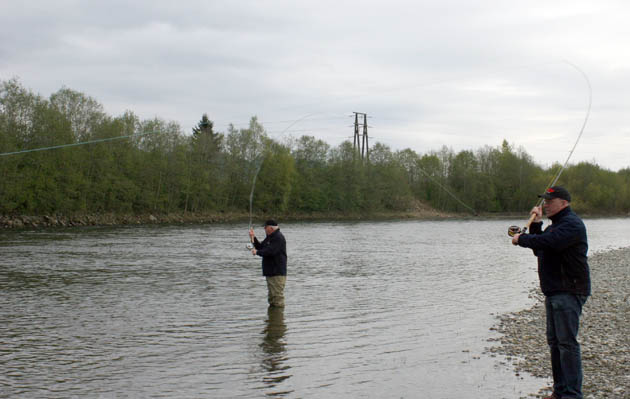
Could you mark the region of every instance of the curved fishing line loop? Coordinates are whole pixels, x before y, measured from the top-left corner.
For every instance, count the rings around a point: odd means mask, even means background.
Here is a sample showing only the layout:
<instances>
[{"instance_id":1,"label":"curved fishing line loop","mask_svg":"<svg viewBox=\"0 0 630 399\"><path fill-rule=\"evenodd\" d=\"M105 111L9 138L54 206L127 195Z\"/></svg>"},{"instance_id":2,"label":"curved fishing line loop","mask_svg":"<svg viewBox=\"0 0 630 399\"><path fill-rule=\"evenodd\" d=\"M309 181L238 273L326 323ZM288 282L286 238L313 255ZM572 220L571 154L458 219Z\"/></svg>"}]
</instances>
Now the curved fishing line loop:
<instances>
[{"instance_id":1,"label":"curved fishing line loop","mask_svg":"<svg viewBox=\"0 0 630 399\"><path fill-rule=\"evenodd\" d=\"M466 208L472 211L473 215L477 217L478 214L475 209L471 207L458 198L456 195L451 192L445 187L430 176L430 175L420 168L418 168L422 173L434 183L436 184L452 197L455 200Z\"/></svg>"},{"instance_id":2,"label":"curved fishing line loop","mask_svg":"<svg viewBox=\"0 0 630 399\"><path fill-rule=\"evenodd\" d=\"M316 113L311 113L303 116L296 120L285 128L279 135L281 136L286 132L292 127L303 120L309 117L319 114L323 113L321 112L314 112Z\"/></svg>"},{"instance_id":3,"label":"curved fishing line loop","mask_svg":"<svg viewBox=\"0 0 630 399\"><path fill-rule=\"evenodd\" d=\"M589 93L587 111L583 123L576 140L563 165L552 179L545 189L545 191L556 184L562 173L566 168L570 159L574 152L576 147L582 136L590 115L592 100L592 87L589 79L585 72L577 66L569 61L563 60L564 63L572 67L580 73L586 82ZM525 234L535 218L535 214L532 214L523 229L518 229L518 226L511 226L508 230L508 235L512 236L515 234L520 233ZM536 203L536 207L542 206L544 199L540 198Z\"/></svg>"},{"instance_id":4,"label":"curved fishing line loop","mask_svg":"<svg viewBox=\"0 0 630 399\"><path fill-rule=\"evenodd\" d=\"M566 168L570 159L574 152L578 143L582 136L586 125L589 118L591 109L592 101L592 87L589 79L582 69L577 66L569 61L563 60L563 62L577 70L581 74L585 80L588 88L589 97L588 98L588 105L585 117L583 123L576 140L565 161L563 165L558 172L552 179L548 185L545 190L555 185L558 180L560 176ZM540 199L538 207L542 203L542 199Z\"/></svg>"},{"instance_id":5,"label":"curved fishing line loop","mask_svg":"<svg viewBox=\"0 0 630 399\"><path fill-rule=\"evenodd\" d=\"M249 199L249 231L252 227L253 211L253 200L255 188L257 177L261 169L266 156L262 155L259 162L254 175L251 189ZM298 123L306 119L311 116L316 115L322 112L318 112L316 113L311 113L303 116L295 120L282 131L279 135L281 136L292 127Z\"/></svg>"},{"instance_id":6,"label":"curved fishing line loop","mask_svg":"<svg viewBox=\"0 0 630 399\"><path fill-rule=\"evenodd\" d=\"M127 138L138 137L147 135L152 134L158 134L161 132L150 132L146 133L139 133L130 135L111 137L113 138L107 138L75 143L67 144L45 147L16 151L12 152L0 153L0 156L5 156L26 153L42 151L71 147L91 144L110 141L119 140Z\"/></svg>"}]
</instances>

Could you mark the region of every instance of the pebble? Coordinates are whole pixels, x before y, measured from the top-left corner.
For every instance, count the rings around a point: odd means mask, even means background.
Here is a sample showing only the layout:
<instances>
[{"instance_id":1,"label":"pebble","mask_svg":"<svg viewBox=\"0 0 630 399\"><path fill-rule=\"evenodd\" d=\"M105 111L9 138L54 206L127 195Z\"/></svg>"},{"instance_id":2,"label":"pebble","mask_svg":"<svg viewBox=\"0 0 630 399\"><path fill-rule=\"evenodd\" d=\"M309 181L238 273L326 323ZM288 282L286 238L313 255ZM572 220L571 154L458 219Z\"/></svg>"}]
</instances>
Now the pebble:
<instances>
[{"instance_id":1,"label":"pebble","mask_svg":"<svg viewBox=\"0 0 630 399\"><path fill-rule=\"evenodd\" d=\"M583 384L584 399L612 398L617 399L630 399L630 301L628 300L630 291L630 247L597 253L589 257L592 285L592 295L584 306L578 339L581 344L584 379ZM498 316L498 323L490 329L499 333L501 337L490 339L496 345L486 348L486 353L504 355L508 360L517 376L525 373L551 381L551 369L549 353L545 335L545 320L544 297L538 287L530 294L538 300L530 309ZM529 398L551 393L551 386L545 386L537 393L531 393Z\"/></svg>"}]
</instances>

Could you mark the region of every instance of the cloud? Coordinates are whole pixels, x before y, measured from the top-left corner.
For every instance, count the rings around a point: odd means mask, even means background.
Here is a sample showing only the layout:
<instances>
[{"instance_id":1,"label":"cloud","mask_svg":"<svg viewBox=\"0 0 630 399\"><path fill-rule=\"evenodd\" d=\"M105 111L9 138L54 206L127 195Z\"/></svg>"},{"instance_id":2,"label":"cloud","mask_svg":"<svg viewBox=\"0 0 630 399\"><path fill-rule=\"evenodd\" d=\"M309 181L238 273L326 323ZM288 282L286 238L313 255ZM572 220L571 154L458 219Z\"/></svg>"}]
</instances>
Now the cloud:
<instances>
[{"instance_id":1,"label":"cloud","mask_svg":"<svg viewBox=\"0 0 630 399\"><path fill-rule=\"evenodd\" d=\"M422 152L447 146L458 150L500 145L503 139L523 148L542 164L552 164L570 150L585 116L589 93L581 75L562 60L569 60L587 73L594 88L592 113L583 138L590 145L576 150L574 160L594 160L606 167L616 169L630 165L619 149L628 136L625 114L629 104L625 94L630 88L630 55L624 41L630 32L625 19L630 6L618 1L573 1L516 3L495 1L441 1L335 2L326 0L317 2L262 1L216 2L199 1L105 2L59 1L4 2L0 7L0 79L19 76L25 85L47 96L64 85L97 98L109 113L118 114L128 109L145 118L159 117L179 122L187 133L205 112L220 126L245 124L255 114L276 135L304 115L319 114L301 121L282 135L308 133L335 145L352 136L352 110L370 114L371 135L394 149L410 148Z\"/></svg>"}]
</instances>

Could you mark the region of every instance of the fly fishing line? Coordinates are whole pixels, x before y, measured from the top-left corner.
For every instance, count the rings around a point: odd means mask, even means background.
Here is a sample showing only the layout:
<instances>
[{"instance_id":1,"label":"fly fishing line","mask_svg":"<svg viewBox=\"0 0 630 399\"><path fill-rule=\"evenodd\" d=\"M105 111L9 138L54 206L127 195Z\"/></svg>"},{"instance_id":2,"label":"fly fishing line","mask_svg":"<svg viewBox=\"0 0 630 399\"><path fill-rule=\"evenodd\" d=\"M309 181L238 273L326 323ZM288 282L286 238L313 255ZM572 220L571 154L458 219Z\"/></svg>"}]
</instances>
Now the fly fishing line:
<instances>
[{"instance_id":1,"label":"fly fishing line","mask_svg":"<svg viewBox=\"0 0 630 399\"><path fill-rule=\"evenodd\" d=\"M252 227L253 211L253 201L255 188L257 177L261 169L263 163L265 159L265 156L261 156L258 166L254 175L251 189L249 199L249 226L248 231L251 231ZM289 129L293 126L305 119L319 113L311 113L305 115L294 121L283 130L279 135L281 136ZM250 237L250 243L248 243L246 247L250 250L253 249L253 237Z\"/></svg>"},{"instance_id":2,"label":"fly fishing line","mask_svg":"<svg viewBox=\"0 0 630 399\"><path fill-rule=\"evenodd\" d=\"M561 175L566 168L570 159L574 152L577 145L581 138L590 115L592 100L592 88L587 75L578 67L574 64L567 61L562 61L577 70L583 77L587 84L589 96L588 99L588 105L585 117L581 128L577 138L566 160L555 176L552 178L545 191L556 184ZM532 214L526 224L522 229L517 226L510 226L508 229L508 235L513 236L517 234L526 234L530 225L535 219L536 215ZM545 199L540 198L535 207L540 207Z\"/></svg>"},{"instance_id":3,"label":"fly fishing line","mask_svg":"<svg viewBox=\"0 0 630 399\"><path fill-rule=\"evenodd\" d=\"M144 136L152 134L158 134L161 132L148 132L146 133L140 133L129 135L119 136L108 138L99 139L81 142L53 146L22 150L10 152L0 153L0 156L16 155L18 154L34 152L65 148L105 142L124 139L128 138Z\"/></svg>"},{"instance_id":4,"label":"fly fishing line","mask_svg":"<svg viewBox=\"0 0 630 399\"><path fill-rule=\"evenodd\" d=\"M473 215L477 216L477 212L470 206L465 203L454 194L430 176L430 175L420 168L419 169L424 175L441 188L454 199L459 203L468 209L472 211Z\"/></svg>"}]
</instances>

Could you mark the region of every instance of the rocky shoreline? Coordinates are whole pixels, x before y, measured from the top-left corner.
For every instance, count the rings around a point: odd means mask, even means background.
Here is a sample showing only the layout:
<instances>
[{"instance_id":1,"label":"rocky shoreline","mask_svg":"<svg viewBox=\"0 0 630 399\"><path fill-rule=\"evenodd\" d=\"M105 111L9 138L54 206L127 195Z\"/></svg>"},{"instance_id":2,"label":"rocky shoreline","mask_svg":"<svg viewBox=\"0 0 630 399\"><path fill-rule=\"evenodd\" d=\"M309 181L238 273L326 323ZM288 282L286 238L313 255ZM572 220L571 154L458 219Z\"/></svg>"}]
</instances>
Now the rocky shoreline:
<instances>
[{"instance_id":1,"label":"rocky shoreline","mask_svg":"<svg viewBox=\"0 0 630 399\"><path fill-rule=\"evenodd\" d=\"M581 344L584 375L583 391L585 399L613 398L618 399L630 399L630 247L598 253L589 258L592 283L592 295L585 304L578 338ZM525 372L537 377L545 378L551 383L551 370L545 335L545 315L543 294L537 289L530 294L538 300L531 309L499 316L499 323L490 329L500 333L501 337L490 341L498 341L498 346L489 347L486 352L503 354L512 365L517 375ZM547 386L529 397L537 397L551 392L551 387Z\"/></svg>"},{"instance_id":2,"label":"rocky shoreline","mask_svg":"<svg viewBox=\"0 0 630 399\"><path fill-rule=\"evenodd\" d=\"M245 221L249 221L249 213L233 211L202 213L189 212L126 214L114 213L80 213L69 215L60 214L40 215L0 215L0 229L10 229L56 227L97 226L137 225L150 224L196 224L229 223ZM507 219L520 218L523 214L503 213L487 213L471 215L470 213L453 213L439 210L417 201L410 209L394 211L360 212L347 212L335 211L304 213L286 212L282 214L267 215L263 214L254 215L254 220L260 221L270 218L276 218L283 222L290 221L337 221L415 219L422 220L467 219L475 218L490 219ZM630 215L591 215L591 217L629 217Z\"/></svg>"},{"instance_id":3,"label":"rocky shoreline","mask_svg":"<svg viewBox=\"0 0 630 399\"><path fill-rule=\"evenodd\" d=\"M0 215L0 229L40 228L45 227L63 227L96 226L137 225L145 224L194 223L223 223L232 221L245 219L247 216L243 214L195 214L189 213L167 214L84 214L68 216L66 215L22 215L12 216Z\"/></svg>"},{"instance_id":4,"label":"rocky shoreline","mask_svg":"<svg viewBox=\"0 0 630 399\"><path fill-rule=\"evenodd\" d=\"M134 225L151 224L194 224L239 222L249 220L249 214L240 212L200 213L182 213L157 214L115 214L111 213L99 214L56 215L0 215L0 229L11 229L55 227L100 226ZM470 215L459 215L438 211L427 207L426 209L420 209L404 212L347 213L335 212L313 213L289 213L282 215L254 215L254 220L260 221L273 217L283 221L347 220L425 219L443 219L468 217Z\"/></svg>"}]
</instances>

